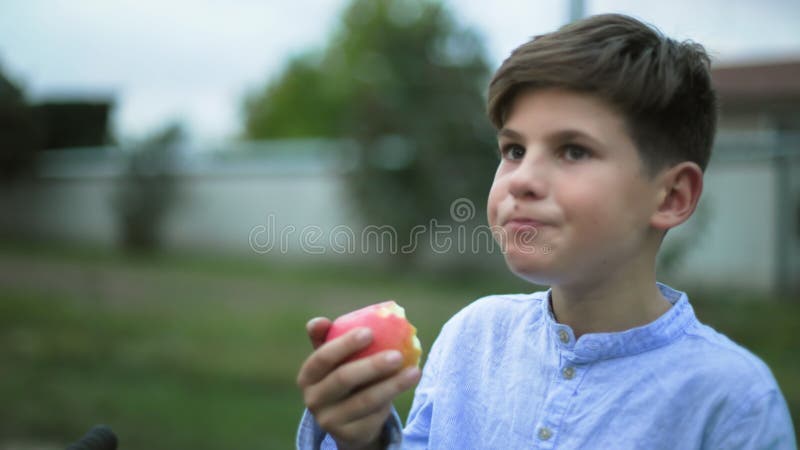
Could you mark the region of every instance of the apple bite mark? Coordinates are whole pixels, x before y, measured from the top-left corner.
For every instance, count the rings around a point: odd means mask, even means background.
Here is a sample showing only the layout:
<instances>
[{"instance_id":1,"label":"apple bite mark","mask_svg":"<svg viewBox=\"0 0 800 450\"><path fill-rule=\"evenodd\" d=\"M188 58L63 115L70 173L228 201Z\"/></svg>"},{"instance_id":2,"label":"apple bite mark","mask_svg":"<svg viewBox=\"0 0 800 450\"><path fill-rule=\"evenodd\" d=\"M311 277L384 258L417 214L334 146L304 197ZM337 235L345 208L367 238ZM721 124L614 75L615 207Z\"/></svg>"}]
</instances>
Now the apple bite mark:
<instances>
[{"instance_id":1,"label":"apple bite mark","mask_svg":"<svg viewBox=\"0 0 800 450\"><path fill-rule=\"evenodd\" d=\"M347 361L359 359L386 350L397 350L403 355L403 367L418 366L422 350L420 342L416 335L416 328L407 321L405 314L405 310L394 301L387 301L359 309L338 317L332 324L326 336L326 342L336 338L355 328L364 327L371 328L373 335L373 340L368 347L352 355Z\"/></svg>"}]
</instances>

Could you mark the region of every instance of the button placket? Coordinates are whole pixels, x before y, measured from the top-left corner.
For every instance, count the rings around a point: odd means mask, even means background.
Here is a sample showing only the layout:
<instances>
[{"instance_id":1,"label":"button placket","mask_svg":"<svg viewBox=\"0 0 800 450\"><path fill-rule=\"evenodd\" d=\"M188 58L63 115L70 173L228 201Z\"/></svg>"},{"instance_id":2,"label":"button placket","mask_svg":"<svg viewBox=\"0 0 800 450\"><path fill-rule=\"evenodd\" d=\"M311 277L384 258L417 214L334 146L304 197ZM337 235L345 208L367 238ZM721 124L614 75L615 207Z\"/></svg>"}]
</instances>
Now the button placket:
<instances>
[{"instance_id":1,"label":"button placket","mask_svg":"<svg viewBox=\"0 0 800 450\"><path fill-rule=\"evenodd\" d=\"M535 435L539 442L542 449L550 449L555 444L556 436L563 420L565 414L574 398L573 394L577 385L573 382L569 381L577 375L577 371L574 367L574 347L576 342L568 326L556 325L552 331L559 355L559 360L556 364L553 382L553 388L549 393L545 402L544 416L535 429Z\"/></svg>"}]
</instances>

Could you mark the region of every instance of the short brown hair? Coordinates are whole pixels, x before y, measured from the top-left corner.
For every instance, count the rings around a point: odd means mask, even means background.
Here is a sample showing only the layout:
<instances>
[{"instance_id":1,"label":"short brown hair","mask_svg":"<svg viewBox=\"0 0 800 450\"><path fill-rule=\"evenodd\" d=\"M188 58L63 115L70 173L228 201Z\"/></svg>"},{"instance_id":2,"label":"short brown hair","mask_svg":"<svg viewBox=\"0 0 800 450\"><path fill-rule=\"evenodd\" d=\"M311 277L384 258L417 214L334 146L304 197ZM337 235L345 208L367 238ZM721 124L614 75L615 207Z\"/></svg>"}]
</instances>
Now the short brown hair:
<instances>
[{"instance_id":1,"label":"short brown hair","mask_svg":"<svg viewBox=\"0 0 800 450\"><path fill-rule=\"evenodd\" d=\"M490 83L488 94L488 116L497 129L502 128L514 99L522 90L555 87L598 95L622 113L631 136L648 171L652 174L665 167L684 161L694 161L705 171L710 155L716 127L717 113L716 96L711 85L709 56L701 45L690 41L679 42L666 37L657 30L631 17L617 14L594 16L571 23L554 32L535 37L512 52L497 71Z\"/></svg>"}]
</instances>

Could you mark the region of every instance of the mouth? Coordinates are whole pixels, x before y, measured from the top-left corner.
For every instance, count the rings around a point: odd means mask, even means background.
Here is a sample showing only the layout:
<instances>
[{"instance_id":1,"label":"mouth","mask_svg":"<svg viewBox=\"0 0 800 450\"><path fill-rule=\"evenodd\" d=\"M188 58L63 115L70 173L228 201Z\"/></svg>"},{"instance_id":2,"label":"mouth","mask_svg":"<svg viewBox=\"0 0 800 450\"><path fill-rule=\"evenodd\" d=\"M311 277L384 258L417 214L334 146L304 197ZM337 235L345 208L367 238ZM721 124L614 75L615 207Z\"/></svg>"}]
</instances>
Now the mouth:
<instances>
[{"instance_id":1,"label":"mouth","mask_svg":"<svg viewBox=\"0 0 800 450\"><path fill-rule=\"evenodd\" d=\"M507 229L511 231L516 231L537 230L542 228L546 226L546 224L537 220L529 218L519 217L521 218L512 218L505 221L502 226Z\"/></svg>"}]
</instances>

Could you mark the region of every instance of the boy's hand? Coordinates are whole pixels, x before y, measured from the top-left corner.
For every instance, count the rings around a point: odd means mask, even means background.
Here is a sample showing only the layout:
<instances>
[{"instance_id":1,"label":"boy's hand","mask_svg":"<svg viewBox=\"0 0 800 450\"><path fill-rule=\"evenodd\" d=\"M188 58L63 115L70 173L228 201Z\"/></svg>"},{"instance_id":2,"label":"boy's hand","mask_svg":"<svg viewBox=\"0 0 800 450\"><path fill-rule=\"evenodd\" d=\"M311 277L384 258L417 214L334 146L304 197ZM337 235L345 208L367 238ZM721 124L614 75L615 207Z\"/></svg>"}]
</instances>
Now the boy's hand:
<instances>
[{"instance_id":1,"label":"boy's hand","mask_svg":"<svg viewBox=\"0 0 800 450\"><path fill-rule=\"evenodd\" d=\"M372 332L367 328L355 329L329 342L323 342L332 321L324 318L315 318L308 323L307 332L315 350L306 360L298 373L297 383L303 392L304 401L320 426L334 438L340 450L355 449L379 448L382 429L391 412L391 402L400 393L414 386L419 380L420 370L415 367L400 371L403 356L397 351L386 351L347 363L343 363L348 356L368 346L372 339Z\"/></svg>"}]
</instances>

